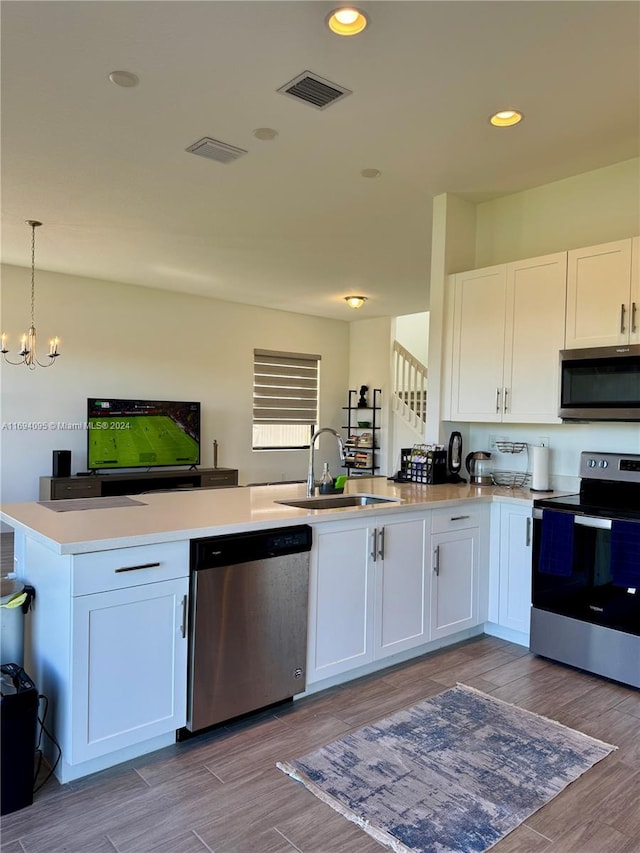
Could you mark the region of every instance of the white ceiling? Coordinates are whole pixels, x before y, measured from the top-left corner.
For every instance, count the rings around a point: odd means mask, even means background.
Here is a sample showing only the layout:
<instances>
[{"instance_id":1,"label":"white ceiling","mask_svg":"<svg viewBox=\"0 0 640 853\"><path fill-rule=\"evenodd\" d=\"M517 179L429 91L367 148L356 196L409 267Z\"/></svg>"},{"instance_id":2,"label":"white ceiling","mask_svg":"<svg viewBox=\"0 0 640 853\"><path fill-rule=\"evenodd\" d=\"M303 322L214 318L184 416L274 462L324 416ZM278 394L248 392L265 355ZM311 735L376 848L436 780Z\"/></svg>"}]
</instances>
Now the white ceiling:
<instances>
[{"instance_id":1,"label":"white ceiling","mask_svg":"<svg viewBox=\"0 0 640 853\"><path fill-rule=\"evenodd\" d=\"M636 2L482 2L378 0L358 5L370 15L370 26L359 36L340 39L324 26L325 15L338 4L287 0L77 2L2 2L2 261L23 266L30 264L29 217L45 222L37 237L37 268L179 291L345 320L419 312L427 309L432 198L448 191L479 199L515 192L639 155L640 5ZM277 89L307 69L354 92L323 111L277 93ZM185 152L186 147L206 135L250 152L226 166ZM488 125L489 114L513 106L526 113L522 125L501 131ZM107 77L115 69L133 71L141 80L136 88L117 88ZM370 301L356 314L342 300L349 292L366 294ZM254 138L254 129L271 126L280 134L270 143ZM365 167L381 170L376 180L360 177Z\"/></svg>"}]
</instances>

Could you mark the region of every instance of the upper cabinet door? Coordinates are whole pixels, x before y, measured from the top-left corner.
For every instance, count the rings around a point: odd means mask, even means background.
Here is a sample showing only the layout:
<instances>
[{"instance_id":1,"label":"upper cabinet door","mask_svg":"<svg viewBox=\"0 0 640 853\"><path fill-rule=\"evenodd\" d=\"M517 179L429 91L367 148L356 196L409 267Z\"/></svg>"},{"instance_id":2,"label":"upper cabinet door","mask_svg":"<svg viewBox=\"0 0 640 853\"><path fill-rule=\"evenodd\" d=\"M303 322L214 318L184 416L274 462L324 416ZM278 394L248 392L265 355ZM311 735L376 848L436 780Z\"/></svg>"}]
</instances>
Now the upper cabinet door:
<instances>
[{"instance_id":1,"label":"upper cabinet door","mask_svg":"<svg viewBox=\"0 0 640 853\"><path fill-rule=\"evenodd\" d=\"M559 351L564 348L567 253L562 252L507 264L503 422L516 423L560 423L558 416Z\"/></svg>"},{"instance_id":2,"label":"upper cabinet door","mask_svg":"<svg viewBox=\"0 0 640 853\"><path fill-rule=\"evenodd\" d=\"M615 345L638 341L636 312L638 307L638 283L634 284L632 298L632 238L596 246L568 251L566 337L566 348L578 348ZM631 328L635 325L636 331L632 333Z\"/></svg>"},{"instance_id":3,"label":"upper cabinet door","mask_svg":"<svg viewBox=\"0 0 640 853\"><path fill-rule=\"evenodd\" d=\"M506 278L506 264L462 273L455 275L454 296L454 320L452 358L451 419L465 421L502 421L502 411Z\"/></svg>"},{"instance_id":4,"label":"upper cabinet door","mask_svg":"<svg viewBox=\"0 0 640 853\"><path fill-rule=\"evenodd\" d=\"M631 294L630 343L636 344L640 343L640 236L633 238L632 243L631 280Z\"/></svg>"}]
</instances>

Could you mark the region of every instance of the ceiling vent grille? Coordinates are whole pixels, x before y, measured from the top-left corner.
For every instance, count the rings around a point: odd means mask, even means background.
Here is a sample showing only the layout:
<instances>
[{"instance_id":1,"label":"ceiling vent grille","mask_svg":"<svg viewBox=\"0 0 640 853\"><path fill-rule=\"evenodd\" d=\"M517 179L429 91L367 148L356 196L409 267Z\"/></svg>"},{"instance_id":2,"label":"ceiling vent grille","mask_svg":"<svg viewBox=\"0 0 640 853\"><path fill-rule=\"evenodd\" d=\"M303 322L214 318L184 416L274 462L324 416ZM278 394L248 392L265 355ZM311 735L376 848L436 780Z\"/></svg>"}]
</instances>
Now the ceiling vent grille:
<instances>
[{"instance_id":1,"label":"ceiling vent grille","mask_svg":"<svg viewBox=\"0 0 640 853\"><path fill-rule=\"evenodd\" d=\"M318 109L323 109L352 93L348 89L325 79L308 71L307 70L277 90L280 93L305 102Z\"/></svg>"},{"instance_id":2,"label":"ceiling vent grille","mask_svg":"<svg viewBox=\"0 0 640 853\"><path fill-rule=\"evenodd\" d=\"M205 137L186 148L186 151L201 156L226 164L233 161L246 154L248 151L208 137Z\"/></svg>"}]
</instances>

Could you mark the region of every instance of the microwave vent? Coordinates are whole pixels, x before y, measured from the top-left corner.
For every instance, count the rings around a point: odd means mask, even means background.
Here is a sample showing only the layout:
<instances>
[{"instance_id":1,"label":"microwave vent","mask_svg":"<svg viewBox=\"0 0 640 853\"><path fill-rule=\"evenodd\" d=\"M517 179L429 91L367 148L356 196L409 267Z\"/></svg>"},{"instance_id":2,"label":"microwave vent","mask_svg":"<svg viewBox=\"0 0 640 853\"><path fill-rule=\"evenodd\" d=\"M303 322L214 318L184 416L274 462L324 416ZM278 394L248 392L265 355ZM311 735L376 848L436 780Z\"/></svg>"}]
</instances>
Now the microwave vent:
<instances>
[{"instance_id":1,"label":"microwave vent","mask_svg":"<svg viewBox=\"0 0 640 853\"><path fill-rule=\"evenodd\" d=\"M186 148L186 151L225 164L236 160L248 153L248 151L208 137L204 137Z\"/></svg>"},{"instance_id":2,"label":"microwave vent","mask_svg":"<svg viewBox=\"0 0 640 853\"><path fill-rule=\"evenodd\" d=\"M349 89L334 83L308 71L305 71L278 89L277 92L307 103L317 109L324 109L352 93Z\"/></svg>"}]
</instances>

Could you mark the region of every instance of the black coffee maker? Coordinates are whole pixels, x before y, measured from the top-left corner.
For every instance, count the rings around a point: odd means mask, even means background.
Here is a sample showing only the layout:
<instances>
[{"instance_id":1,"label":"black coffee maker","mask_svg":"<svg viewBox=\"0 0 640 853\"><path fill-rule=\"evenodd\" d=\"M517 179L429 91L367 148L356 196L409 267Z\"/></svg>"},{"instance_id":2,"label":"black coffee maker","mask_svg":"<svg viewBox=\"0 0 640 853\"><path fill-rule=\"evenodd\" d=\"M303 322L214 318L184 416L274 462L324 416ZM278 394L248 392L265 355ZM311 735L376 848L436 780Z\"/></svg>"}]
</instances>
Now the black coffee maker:
<instances>
[{"instance_id":1,"label":"black coffee maker","mask_svg":"<svg viewBox=\"0 0 640 853\"><path fill-rule=\"evenodd\" d=\"M460 474L462 466L463 455L462 448L462 437L460 432L455 431L450 434L447 457L447 482L452 483L466 483L467 481Z\"/></svg>"}]
</instances>

